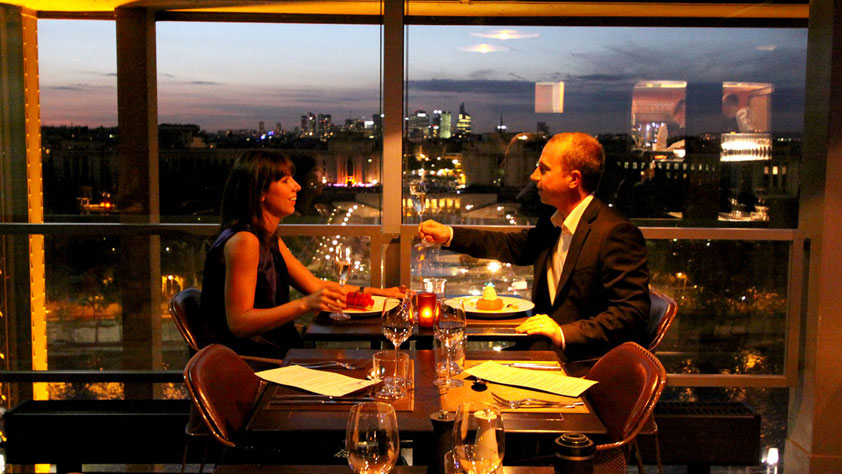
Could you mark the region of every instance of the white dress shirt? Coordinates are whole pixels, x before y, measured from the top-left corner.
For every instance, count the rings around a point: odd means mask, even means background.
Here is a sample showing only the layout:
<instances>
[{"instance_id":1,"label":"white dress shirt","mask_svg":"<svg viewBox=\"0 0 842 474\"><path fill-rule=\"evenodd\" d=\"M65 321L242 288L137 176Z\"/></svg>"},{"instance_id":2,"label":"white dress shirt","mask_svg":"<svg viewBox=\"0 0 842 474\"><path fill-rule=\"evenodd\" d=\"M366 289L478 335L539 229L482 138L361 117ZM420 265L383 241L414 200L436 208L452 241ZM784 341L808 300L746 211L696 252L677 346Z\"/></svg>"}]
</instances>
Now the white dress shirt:
<instances>
[{"instance_id":1,"label":"white dress shirt","mask_svg":"<svg viewBox=\"0 0 842 474\"><path fill-rule=\"evenodd\" d=\"M593 199L593 193L585 197L565 218L558 210L549 218L555 227L560 227L562 231L559 237L553 253L550 257L549 265L547 265L547 278L550 300L550 304L553 305L557 293L559 281L572 239L584 212ZM563 351L565 347L565 338L562 330L560 329L562 343L561 348Z\"/></svg>"}]
</instances>

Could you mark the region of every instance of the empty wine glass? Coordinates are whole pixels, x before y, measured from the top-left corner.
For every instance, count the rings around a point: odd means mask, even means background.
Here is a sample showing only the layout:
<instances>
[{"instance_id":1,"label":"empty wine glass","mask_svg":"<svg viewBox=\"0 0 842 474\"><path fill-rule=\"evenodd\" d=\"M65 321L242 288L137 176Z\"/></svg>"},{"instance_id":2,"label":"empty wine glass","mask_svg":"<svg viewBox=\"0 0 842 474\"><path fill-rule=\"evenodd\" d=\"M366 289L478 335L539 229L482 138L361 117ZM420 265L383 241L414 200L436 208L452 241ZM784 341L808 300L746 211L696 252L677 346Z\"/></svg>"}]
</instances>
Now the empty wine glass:
<instances>
[{"instance_id":1,"label":"empty wine glass","mask_svg":"<svg viewBox=\"0 0 842 474\"><path fill-rule=\"evenodd\" d=\"M425 181L419 180L417 181L413 181L409 183L409 193L412 204L417 216L419 217L419 221L423 219L424 212L426 211L426 186Z\"/></svg>"},{"instance_id":2,"label":"empty wine glass","mask_svg":"<svg viewBox=\"0 0 842 474\"><path fill-rule=\"evenodd\" d=\"M504 431L501 411L495 406L483 403L465 402L458 407L453 427L454 455L459 465L468 474L488 474L495 473L502 463L505 451L504 440Z\"/></svg>"},{"instance_id":3,"label":"empty wine glass","mask_svg":"<svg viewBox=\"0 0 842 474\"><path fill-rule=\"evenodd\" d=\"M348 453L348 462L351 469L357 474L386 474L395 466L399 455L400 445L396 414L391 404L380 402L367 402L358 404L351 408L346 431L346 449Z\"/></svg>"},{"instance_id":4,"label":"empty wine glass","mask_svg":"<svg viewBox=\"0 0 842 474\"><path fill-rule=\"evenodd\" d=\"M441 304L439 312L439 317L434 324L434 331L435 337L446 347L446 367L451 367L451 360L452 348L457 344L461 342L465 334L466 320L465 311L463 305L456 306L452 306ZM438 378L434 381L435 385L441 388L459 387L463 385L463 381L451 379L450 370L444 370L444 379Z\"/></svg>"},{"instance_id":5,"label":"empty wine glass","mask_svg":"<svg viewBox=\"0 0 842 474\"><path fill-rule=\"evenodd\" d=\"M332 257L334 266L339 284L343 288L348 279L350 271L352 256L352 252L350 247L337 242L334 248ZM339 311L330 314L331 319L339 321L344 321L350 319L350 317L340 309Z\"/></svg>"},{"instance_id":6,"label":"empty wine glass","mask_svg":"<svg viewBox=\"0 0 842 474\"><path fill-rule=\"evenodd\" d=\"M412 304L412 298L408 296L401 298L385 298L381 315L381 323L384 336L393 344L397 353L399 346L409 338L412 333L414 325L414 320Z\"/></svg>"}]
</instances>

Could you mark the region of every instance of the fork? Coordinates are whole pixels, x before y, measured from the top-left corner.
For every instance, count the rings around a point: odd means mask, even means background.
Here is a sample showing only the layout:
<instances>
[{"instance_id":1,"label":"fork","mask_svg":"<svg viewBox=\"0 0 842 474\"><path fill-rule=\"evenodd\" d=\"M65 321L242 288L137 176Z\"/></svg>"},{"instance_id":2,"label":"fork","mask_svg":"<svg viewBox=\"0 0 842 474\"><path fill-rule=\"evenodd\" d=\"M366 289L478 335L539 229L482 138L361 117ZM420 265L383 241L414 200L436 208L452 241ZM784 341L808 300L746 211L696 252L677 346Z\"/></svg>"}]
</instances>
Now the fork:
<instances>
[{"instance_id":1,"label":"fork","mask_svg":"<svg viewBox=\"0 0 842 474\"><path fill-rule=\"evenodd\" d=\"M579 401L568 404L547 400L532 398L527 398L516 400L508 400L492 392L492 396L498 404L500 404L511 409L517 409L521 407L547 407L568 408L572 408L583 405L583 402Z\"/></svg>"}]
</instances>

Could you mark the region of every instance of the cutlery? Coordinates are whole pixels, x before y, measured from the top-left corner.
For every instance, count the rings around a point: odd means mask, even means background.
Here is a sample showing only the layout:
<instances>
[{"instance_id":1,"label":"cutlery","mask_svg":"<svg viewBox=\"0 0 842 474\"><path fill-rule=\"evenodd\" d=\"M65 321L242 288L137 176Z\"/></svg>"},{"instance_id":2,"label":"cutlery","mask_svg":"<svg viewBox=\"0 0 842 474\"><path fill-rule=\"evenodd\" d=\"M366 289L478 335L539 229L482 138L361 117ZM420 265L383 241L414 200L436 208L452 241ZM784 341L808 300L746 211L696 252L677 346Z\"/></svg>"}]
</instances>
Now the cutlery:
<instances>
[{"instance_id":1,"label":"cutlery","mask_svg":"<svg viewBox=\"0 0 842 474\"><path fill-rule=\"evenodd\" d=\"M511 366L511 367L531 369L546 370L550 370L557 371L562 370L560 366L556 365L544 364L539 363L517 362L511 363L504 363L501 365Z\"/></svg>"},{"instance_id":2,"label":"cutlery","mask_svg":"<svg viewBox=\"0 0 842 474\"><path fill-rule=\"evenodd\" d=\"M573 408L584 404L580 401L567 404L565 403L533 398L526 398L518 400L508 400L492 392L492 397L500 404L511 409L515 409L523 407L532 408Z\"/></svg>"},{"instance_id":3,"label":"cutlery","mask_svg":"<svg viewBox=\"0 0 842 474\"><path fill-rule=\"evenodd\" d=\"M332 404L336 405L353 404L370 401L376 401L375 397L368 397L366 398L338 399L296 399L272 401L270 405L287 405L310 404L308 405L317 404Z\"/></svg>"},{"instance_id":4,"label":"cutlery","mask_svg":"<svg viewBox=\"0 0 842 474\"><path fill-rule=\"evenodd\" d=\"M351 370L358 369L355 365L347 362L339 361L314 361L312 362L291 362L292 365L299 365L306 368L316 369L321 368L338 368Z\"/></svg>"}]
</instances>

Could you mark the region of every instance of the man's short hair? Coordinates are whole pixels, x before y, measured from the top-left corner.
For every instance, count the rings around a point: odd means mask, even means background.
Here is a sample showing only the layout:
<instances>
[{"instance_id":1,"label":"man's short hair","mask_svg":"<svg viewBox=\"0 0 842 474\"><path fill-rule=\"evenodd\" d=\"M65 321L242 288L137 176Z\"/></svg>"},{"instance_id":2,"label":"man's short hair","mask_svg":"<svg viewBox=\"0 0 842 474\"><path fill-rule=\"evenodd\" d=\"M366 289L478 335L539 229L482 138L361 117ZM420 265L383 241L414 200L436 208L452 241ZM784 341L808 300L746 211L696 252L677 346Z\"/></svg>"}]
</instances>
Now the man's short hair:
<instances>
[{"instance_id":1,"label":"man's short hair","mask_svg":"<svg viewBox=\"0 0 842 474\"><path fill-rule=\"evenodd\" d=\"M553 136L547 145L558 147L562 164L567 171L578 170L582 175L582 188L589 193L593 192L597 189L604 170L605 154L602 146L595 138L587 134L578 132L562 133Z\"/></svg>"}]
</instances>

